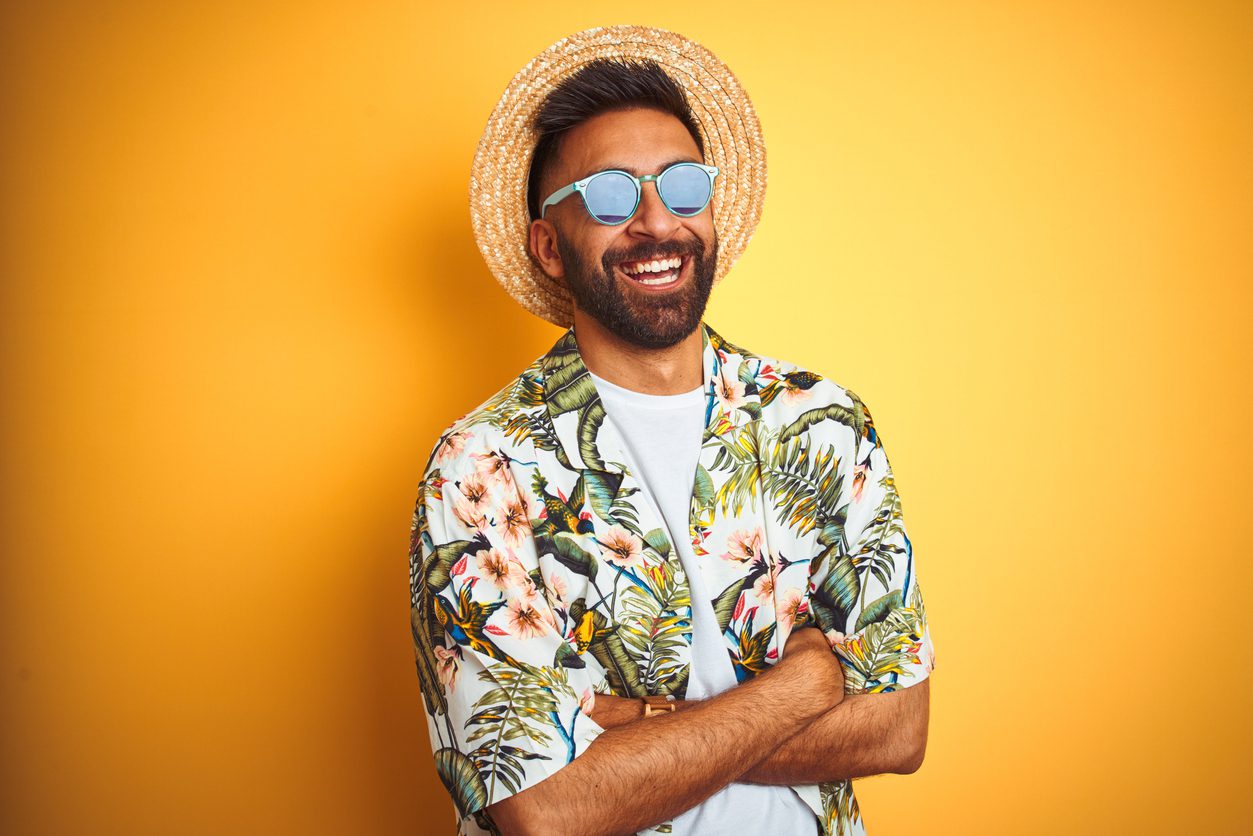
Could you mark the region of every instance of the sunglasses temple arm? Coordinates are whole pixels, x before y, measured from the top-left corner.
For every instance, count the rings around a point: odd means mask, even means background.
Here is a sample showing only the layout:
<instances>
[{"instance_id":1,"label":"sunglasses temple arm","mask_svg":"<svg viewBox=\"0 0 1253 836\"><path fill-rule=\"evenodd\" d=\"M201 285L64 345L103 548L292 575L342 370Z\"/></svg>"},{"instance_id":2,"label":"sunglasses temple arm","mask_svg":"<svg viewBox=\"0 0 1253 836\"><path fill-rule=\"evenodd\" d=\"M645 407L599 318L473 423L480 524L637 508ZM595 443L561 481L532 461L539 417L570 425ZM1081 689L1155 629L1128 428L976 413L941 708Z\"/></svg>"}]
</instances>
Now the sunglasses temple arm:
<instances>
[{"instance_id":1,"label":"sunglasses temple arm","mask_svg":"<svg viewBox=\"0 0 1253 836\"><path fill-rule=\"evenodd\" d=\"M546 199L541 208L541 218L544 218L546 210L549 206L557 203L576 191L576 184L572 183L555 192Z\"/></svg>"}]
</instances>

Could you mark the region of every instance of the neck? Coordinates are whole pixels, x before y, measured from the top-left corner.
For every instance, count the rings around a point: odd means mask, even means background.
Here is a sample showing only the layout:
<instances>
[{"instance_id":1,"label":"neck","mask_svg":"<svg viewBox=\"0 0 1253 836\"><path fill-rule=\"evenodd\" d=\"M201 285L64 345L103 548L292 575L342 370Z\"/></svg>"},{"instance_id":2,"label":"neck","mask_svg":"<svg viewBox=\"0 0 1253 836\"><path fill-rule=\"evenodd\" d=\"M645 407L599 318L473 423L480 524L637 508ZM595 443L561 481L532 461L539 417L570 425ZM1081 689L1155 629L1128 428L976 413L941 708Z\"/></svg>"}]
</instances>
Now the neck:
<instances>
[{"instance_id":1,"label":"neck","mask_svg":"<svg viewBox=\"0 0 1253 836\"><path fill-rule=\"evenodd\" d=\"M574 326L580 356L590 372L619 386L646 394L665 395L687 393L703 384L703 343L701 325L673 346L658 349L646 348L623 340L607 330L597 321L575 309Z\"/></svg>"}]
</instances>

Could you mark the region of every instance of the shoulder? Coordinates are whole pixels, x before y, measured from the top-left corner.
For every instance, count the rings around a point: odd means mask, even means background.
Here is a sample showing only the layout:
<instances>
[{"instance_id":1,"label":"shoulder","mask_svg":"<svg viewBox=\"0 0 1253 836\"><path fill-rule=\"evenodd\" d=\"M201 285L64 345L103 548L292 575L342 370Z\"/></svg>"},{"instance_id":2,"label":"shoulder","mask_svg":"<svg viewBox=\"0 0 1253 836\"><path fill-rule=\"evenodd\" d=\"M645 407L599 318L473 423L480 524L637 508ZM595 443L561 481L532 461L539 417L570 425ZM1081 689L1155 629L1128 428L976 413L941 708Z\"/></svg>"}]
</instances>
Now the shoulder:
<instances>
[{"instance_id":1,"label":"shoulder","mask_svg":"<svg viewBox=\"0 0 1253 836\"><path fill-rule=\"evenodd\" d=\"M739 378L754 385L761 407L760 419L765 427L785 441L803 435L825 444L833 443L855 447L867 434L869 411L857 393L823 371L801 365L780 357L754 352L735 346L729 348L742 358Z\"/></svg>"},{"instance_id":2,"label":"shoulder","mask_svg":"<svg viewBox=\"0 0 1253 836\"><path fill-rule=\"evenodd\" d=\"M837 406L849 409L865 409L861 399L855 392L824 371L804 366L780 357L740 350L746 365L751 371L762 405L762 419L772 425L790 423L808 410Z\"/></svg>"},{"instance_id":3,"label":"shoulder","mask_svg":"<svg viewBox=\"0 0 1253 836\"><path fill-rule=\"evenodd\" d=\"M426 467L426 473L441 467L446 468L457 463L473 463L476 458L498 451L511 452L519 443L509 431L512 425L525 420L525 413L542 406L542 372L537 359L478 404L449 423L439 434L431 450Z\"/></svg>"}]
</instances>

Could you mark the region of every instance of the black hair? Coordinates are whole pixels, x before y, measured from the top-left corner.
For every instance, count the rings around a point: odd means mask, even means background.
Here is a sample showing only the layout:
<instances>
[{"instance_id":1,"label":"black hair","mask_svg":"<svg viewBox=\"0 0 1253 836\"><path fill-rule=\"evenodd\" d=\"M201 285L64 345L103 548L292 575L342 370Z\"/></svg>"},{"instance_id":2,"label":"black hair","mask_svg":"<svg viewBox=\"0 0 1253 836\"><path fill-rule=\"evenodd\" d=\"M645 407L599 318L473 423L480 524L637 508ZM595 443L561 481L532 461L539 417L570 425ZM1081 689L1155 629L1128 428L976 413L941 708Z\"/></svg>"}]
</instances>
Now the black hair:
<instances>
[{"instance_id":1,"label":"black hair","mask_svg":"<svg viewBox=\"0 0 1253 836\"><path fill-rule=\"evenodd\" d=\"M651 108L676 116L689 131L704 159L704 146L697 122L681 86L654 61L646 59L612 59L594 59L557 85L538 110L533 123L540 136L530 164L527 200L531 220L539 217L541 196L539 192L544 174L557 157L561 140L569 129L601 113L640 107Z\"/></svg>"}]
</instances>

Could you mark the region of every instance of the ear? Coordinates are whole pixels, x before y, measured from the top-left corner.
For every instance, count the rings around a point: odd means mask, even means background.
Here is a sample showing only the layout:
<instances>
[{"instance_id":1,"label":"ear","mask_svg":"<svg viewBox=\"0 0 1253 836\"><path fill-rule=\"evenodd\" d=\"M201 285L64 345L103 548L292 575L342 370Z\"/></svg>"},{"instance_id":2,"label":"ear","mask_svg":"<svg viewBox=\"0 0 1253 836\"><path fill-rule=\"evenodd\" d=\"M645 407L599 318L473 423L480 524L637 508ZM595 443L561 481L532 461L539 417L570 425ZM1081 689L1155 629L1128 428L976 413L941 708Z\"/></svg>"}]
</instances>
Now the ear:
<instances>
[{"instance_id":1,"label":"ear","mask_svg":"<svg viewBox=\"0 0 1253 836\"><path fill-rule=\"evenodd\" d=\"M529 250L546 274L553 278L564 278L564 268L556 243L557 232L552 222L545 219L535 219L529 227Z\"/></svg>"}]
</instances>

